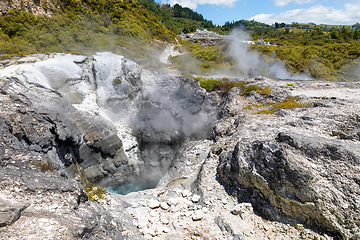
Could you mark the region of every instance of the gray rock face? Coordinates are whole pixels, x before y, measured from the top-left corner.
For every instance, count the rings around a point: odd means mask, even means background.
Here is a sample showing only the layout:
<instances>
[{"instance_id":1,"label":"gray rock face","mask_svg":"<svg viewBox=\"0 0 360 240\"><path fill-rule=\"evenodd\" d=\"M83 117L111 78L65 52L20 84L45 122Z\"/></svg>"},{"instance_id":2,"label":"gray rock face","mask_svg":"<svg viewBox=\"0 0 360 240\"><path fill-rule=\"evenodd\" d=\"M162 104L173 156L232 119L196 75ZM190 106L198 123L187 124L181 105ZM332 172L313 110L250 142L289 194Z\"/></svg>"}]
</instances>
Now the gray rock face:
<instances>
[{"instance_id":1,"label":"gray rock face","mask_svg":"<svg viewBox=\"0 0 360 240\"><path fill-rule=\"evenodd\" d=\"M25 237L40 239L275 239L357 239L360 231L360 173L359 120L360 100L358 83L330 83L318 81L295 81L290 88L286 81L263 78L249 79L247 83L271 87L271 94L265 96L255 92L245 96L240 95L240 89L234 88L221 98L215 93L208 94L193 80L179 77L174 72L162 70L155 72L143 70L133 62L109 53L101 53L88 57L59 54L33 56L21 61L28 63L23 65L15 61L0 71L0 239ZM82 169L84 174L101 185L125 192L158 184L156 188L132 193L125 196L107 192L98 204L89 201L75 169ZM252 114L260 109L256 104L282 101L290 96L299 96L309 107L293 109L280 109L274 114Z\"/></svg>"},{"instance_id":2,"label":"gray rock face","mask_svg":"<svg viewBox=\"0 0 360 240\"><path fill-rule=\"evenodd\" d=\"M318 227L343 238L351 237L359 228L359 213L360 189L357 180L360 160L359 143L356 136L359 125L354 124L354 120L358 118L356 112L359 107L359 100L353 101L335 100L316 100L306 99L313 102L314 107L305 109L288 111L280 113L275 118L270 116L263 116L261 122L255 117L247 117L240 126L234 122L236 131L224 133L236 144L225 148L219 157L220 163L218 170L221 181L231 192L237 196L240 202L248 201L252 203L255 209L268 218L275 219L283 216L299 219L308 225ZM350 126L350 138L344 138L342 134L334 134L334 129L345 129L340 126ZM219 145L222 141L220 137L224 135L217 124L215 136L218 140ZM247 124L251 118L252 123L251 130ZM334 135L340 138L335 140ZM359 87L354 83L354 88ZM322 105L318 104L327 102Z\"/></svg>"},{"instance_id":3,"label":"gray rock face","mask_svg":"<svg viewBox=\"0 0 360 240\"><path fill-rule=\"evenodd\" d=\"M5 239L16 236L26 236L41 239L141 239L138 229L134 226L132 217L126 213L126 205L122 200L108 194L102 206L89 201L83 187L79 182L77 171L81 172L85 177L103 186L116 188L127 184L143 174L146 182L150 178L154 187L170 163L173 155L185 141L204 137L211 129L211 124L216 117L217 99L215 95L208 96L194 80L177 78L170 76L163 79L147 79L146 85L142 80L140 67L133 62L109 53L100 53L92 57L75 56L60 54L35 56L14 62L0 71L0 187L0 237ZM173 124L177 133L170 131L158 121ZM139 112L148 104L155 106L147 111ZM161 108L167 113L159 117L156 111ZM149 138L143 137L148 129L152 130ZM162 202L161 208L166 210L169 206ZM169 232L168 227L155 231ZM133 134L131 126L138 135L138 140ZM165 95L160 95L154 90L160 90ZM140 156L139 147L144 151ZM160 158L156 150L161 150Z\"/></svg>"}]
</instances>

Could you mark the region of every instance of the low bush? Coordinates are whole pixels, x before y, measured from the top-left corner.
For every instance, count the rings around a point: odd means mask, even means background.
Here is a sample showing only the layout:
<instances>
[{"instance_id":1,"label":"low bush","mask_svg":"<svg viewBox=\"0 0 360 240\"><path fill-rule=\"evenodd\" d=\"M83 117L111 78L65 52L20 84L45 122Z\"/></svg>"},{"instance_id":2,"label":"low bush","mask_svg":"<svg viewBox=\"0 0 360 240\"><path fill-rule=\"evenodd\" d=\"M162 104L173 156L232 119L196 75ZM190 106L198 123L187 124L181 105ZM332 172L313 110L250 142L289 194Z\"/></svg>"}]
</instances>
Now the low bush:
<instances>
[{"instance_id":1,"label":"low bush","mask_svg":"<svg viewBox=\"0 0 360 240\"><path fill-rule=\"evenodd\" d=\"M56 169L53 165L51 161L48 159L43 160L45 161L40 161L37 166L38 166L38 168L44 171L49 171L54 172Z\"/></svg>"},{"instance_id":2,"label":"low bush","mask_svg":"<svg viewBox=\"0 0 360 240\"><path fill-rule=\"evenodd\" d=\"M194 79L198 80L200 84L200 86L207 90L208 92L217 91L221 93L223 95L227 93L230 89L234 87L238 87L242 89L245 87L246 83L243 81L230 81L226 78L221 79L223 80L210 78L195 77Z\"/></svg>"},{"instance_id":3,"label":"low bush","mask_svg":"<svg viewBox=\"0 0 360 240\"><path fill-rule=\"evenodd\" d=\"M84 187L84 189L88 196L88 199L91 201L99 203L99 201L105 198L105 194L107 190L105 188L98 186L97 186L90 180L86 177L83 169L81 168L77 168L79 169L75 172L80 176L80 181L81 183Z\"/></svg>"},{"instance_id":4,"label":"low bush","mask_svg":"<svg viewBox=\"0 0 360 240\"><path fill-rule=\"evenodd\" d=\"M299 108L308 107L311 105L307 103L301 103L301 101L296 97L289 97L283 101L279 102L273 104L271 108L258 111L253 114L269 114L274 113L280 110L281 109L292 109Z\"/></svg>"}]
</instances>

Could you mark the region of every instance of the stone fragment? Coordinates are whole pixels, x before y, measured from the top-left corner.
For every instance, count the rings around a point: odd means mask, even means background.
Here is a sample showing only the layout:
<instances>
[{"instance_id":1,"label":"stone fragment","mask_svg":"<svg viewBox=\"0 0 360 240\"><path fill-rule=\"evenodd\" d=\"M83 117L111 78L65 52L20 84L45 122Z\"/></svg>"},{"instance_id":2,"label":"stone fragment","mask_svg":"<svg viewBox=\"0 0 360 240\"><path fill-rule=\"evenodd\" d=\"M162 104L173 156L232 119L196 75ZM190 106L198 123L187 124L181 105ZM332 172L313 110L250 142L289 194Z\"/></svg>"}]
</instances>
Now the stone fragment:
<instances>
[{"instance_id":1,"label":"stone fragment","mask_svg":"<svg viewBox=\"0 0 360 240\"><path fill-rule=\"evenodd\" d=\"M241 204L237 204L231 211L232 214L237 215L238 215L243 218L245 215L251 213L253 210L251 203L239 203Z\"/></svg>"},{"instance_id":2,"label":"stone fragment","mask_svg":"<svg viewBox=\"0 0 360 240\"><path fill-rule=\"evenodd\" d=\"M163 216L160 217L160 219L161 223L166 225L170 223L170 221L168 217L163 215Z\"/></svg>"},{"instance_id":3,"label":"stone fragment","mask_svg":"<svg viewBox=\"0 0 360 240\"><path fill-rule=\"evenodd\" d=\"M168 210L169 209L169 205L165 202L161 202L160 206L162 210L163 209L164 210Z\"/></svg>"},{"instance_id":4,"label":"stone fragment","mask_svg":"<svg viewBox=\"0 0 360 240\"><path fill-rule=\"evenodd\" d=\"M162 229L164 233L166 233L170 232L170 228L166 226L165 225Z\"/></svg>"},{"instance_id":5,"label":"stone fragment","mask_svg":"<svg viewBox=\"0 0 360 240\"><path fill-rule=\"evenodd\" d=\"M204 215L203 211L199 210L195 211L195 212L192 217L192 220L197 221L201 220L202 218L203 220Z\"/></svg>"},{"instance_id":6,"label":"stone fragment","mask_svg":"<svg viewBox=\"0 0 360 240\"><path fill-rule=\"evenodd\" d=\"M150 211L150 216L153 217L157 216L157 214L155 210L151 210L153 211Z\"/></svg>"},{"instance_id":7,"label":"stone fragment","mask_svg":"<svg viewBox=\"0 0 360 240\"><path fill-rule=\"evenodd\" d=\"M197 203L198 203L201 198L199 195L195 194L194 194L191 199L192 202Z\"/></svg>"},{"instance_id":8,"label":"stone fragment","mask_svg":"<svg viewBox=\"0 0 360 240\"><path fill-rule=\"evenodd\" d=\"M352 240L360 240L360 232L355 234L349 239Z\"/></svg>"},{"instance_id":9,"label":"stone fragment","mask_svg":"<svg viewBox=\"0 0 360 240\"><path fill-rule=\"evenodd\" d=\"M182 195L183 197L187 197L191 195L191 192L188 190L183 190Z\"/></svg>"},{"instance_id":10,"label":"stone fragment","mask_svg":"<svg viewBox=\"0 0 360 240\"><path fill-rule=\"evenodd\" d=\"M153 200L148 201L148 207L152 209L154 209L160 207L160 202L157 200L155 199L151 199Z\"/></svg>"},{"instance_id":11,"label":"stone fragment","mask_svg":"<svg viewBox=\"0 0 360 240\"><path fill-rule=\"evenodd\" d=\"M13 202L5 201L0 199L0 227L1 227L12 224L20 218L22 211L24 211L26 209L27 205L22 203Z\"/></svg>"},{"instance_id":12,"label":"stone fragment","mask_svg":"<svg viewBox=\"0 0 360 240\"><path fill-rule=\"evenodd\" d=\"M174 198L169 198L167 202L168 204L172 206L176 206L178 203L178 199Z\"/></svg>"}]
</instances>

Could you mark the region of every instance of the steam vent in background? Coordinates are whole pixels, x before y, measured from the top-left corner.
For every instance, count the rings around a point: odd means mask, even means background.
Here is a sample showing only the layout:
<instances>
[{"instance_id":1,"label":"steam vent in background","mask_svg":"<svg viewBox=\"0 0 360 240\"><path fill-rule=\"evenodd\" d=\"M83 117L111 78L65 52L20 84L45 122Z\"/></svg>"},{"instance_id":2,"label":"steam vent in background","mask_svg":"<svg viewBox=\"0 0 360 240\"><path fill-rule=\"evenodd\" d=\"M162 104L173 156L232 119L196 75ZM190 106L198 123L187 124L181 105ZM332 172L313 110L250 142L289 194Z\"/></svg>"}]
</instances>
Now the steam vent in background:
<instances>
[{"instance_id":1,"label":"steam vent in background","mask_svg":"<svg viewBox=\"0 0 360 240\"><path fill-rule=\"evenodd\" d=\"M90 56L55 54L41 54L4 62L0 71L0 158L0 239L238 239L360 239L360 84L274 79L262 77L248 79L243 84L267 90L244 92L243 88L235 87L224 93L208 92L200 86L197 80L182 77L175 71L167 69L146 70L134 62L119 55L105 52ZM268 114L263 114L260 110L267 107Z\"/></svg>"}]
</instances>

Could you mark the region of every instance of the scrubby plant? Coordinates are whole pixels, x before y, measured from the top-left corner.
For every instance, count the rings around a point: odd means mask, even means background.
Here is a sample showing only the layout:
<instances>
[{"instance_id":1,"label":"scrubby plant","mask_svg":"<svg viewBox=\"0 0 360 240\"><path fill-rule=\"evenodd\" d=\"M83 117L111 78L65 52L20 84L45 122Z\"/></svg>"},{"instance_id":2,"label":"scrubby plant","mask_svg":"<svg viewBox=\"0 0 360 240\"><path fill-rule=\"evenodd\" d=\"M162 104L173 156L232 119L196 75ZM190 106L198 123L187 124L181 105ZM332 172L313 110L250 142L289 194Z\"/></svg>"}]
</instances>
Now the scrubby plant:
<instances>
[{"instance_id":1,"label":"scrubby plant","mask_svg":"<svg viewBox=\"0 0 360 240\"><path fill-rule=\"evenodd\" d=\"M87 194L90 201L99 203L100 200L104 199L106 191L106 189L102 187L93 185L89 185L85 187L84 186L85 191Z\"/></svg>"},{"instance_id":2,"label":"scrubby plant","mask_svg":"<svg viewBox=\"0 0 360 240\"><path fill-rule=\"evenodd\" d=\"M117 78L114 80L114 84L118 85L122 83L122 79L121 78Z\"/></svg>"},{"instance_id":3,"label":"scrubby plant","mask_svg":"<svg viewBox=\"0 0 360 240\"><path fill-rule=\"evenodd\" d=\"M271 91L270 86L266 86L265 88L261 89L260 94L263 95L267 95L271 94Z\"/></svg>"},{"instance_id":4,"label":"scrubby plant","mask_svg":"<svg viewBox=\"0 0 360 240\"><path fill-rule=\"evenodd\" d=\"M91 201L99 203L99 201L105 198L105 194L107 190L105 188L98 186L95 185L92 181L87 178L83 169L79 167L78 166L78 170L76 170L76 172L80 177L80 181L81 183L84 187L84 189L88 196L88 199Z\"/></svg>"},{"instance_id":5,"label":"scrubby plant","mask_svg":"<svg viewBox=\"0 0 360 240\"><path fill-rule=\"evenodd\" d=\"M53 166L53 163L48 159L43 160L45 161L41 161L37 164L38 168L44 171L49 171L53 172L57 169Z\"/></svg>"},{"instance_id":6,"label":"scrubby plant","mask_svg":"<svg viewBox=\"0 0 360 240\"><path fill-rule=\"evenodd\" d=\"M251 93L251 92L255 90L255 91L260 93L261 89L258 85L250 85L246 87L242 90L242 94L247 95Z\"/></svg>"},{"instance_id":7,"label":"scrubby plant","mask_svg":"<svg viewBox=\"0 0 360 240\"><path fill-rule=\"evenodd\" d=\"M285 85L289 86L293 86L295 84L293 83L288 83Z\"/></svg>"},{"instance_id":8,"label":"scrubby plant","mask_svg":"<svg viewBox=\"0 0 360 240\"><path fill-rule=\"evenodd\" d=\"M268 102L270 103L250 103L247 105L243 107L246 110L250 110L262 108L268 107L274 104L273 102Z\"/></svg>"},{"instance_id":9,"label":"scrubby plant","mask_svg":"<svg viewBox=\"0 0 360 240\"><path fill-rule=\"evenodd\" d=\"M41 15L37 16L23 11L9 10L7 13L0 16L0 57L7 57L7 55L23 55L35 53L50 52L60 52L82 54L87 54L99 51L110 51L121 54L129 52L123 49L144 54L135 60L142 58L146 55L148 47L152 45L156 45L162 41L171 42L175 40L175 35L164 27L159 21L158 16L150 15L145 9L141 8L137 1L128 0L100 1L82 1L70 0L68 1L57 1L58 8L52 9L53 16L49 17ZM136 46L131 45L130 41L137 42ZM159 40L155 44L154 40ZM155 55L150 53L149 56Z\"/></svg>"},{"instance_id":10,"label":"scrubby plant","mask_svg":"<svg viewBox=\"0 0 360 240\"><path fill-rule=\"evenodd\" d=\"M299 108L308 107L311 105L308 103L301 103L301 101L296 97L290 97L280 102L278 102L272 105L273 106L269 109L266 109L255 112L254 114L269 114L274 113L280 110L281 109L290 109Z\"/></svg>"},{"instance_id":11,"label":"scrubby plant","mask_svg":"<svg viewBox=\"0 0 360 240\"><path fill-rule=\"evenodd\" d=\"M216 91L220 92L222 95L226 94L229 90L235 87L236 87L240 88L240 92L242 95L246 95L250 94L254 90L258 93L262 95L266 95L271 94L271 90L269 85L263 88L257 85L246 85L246 81L231 81L230 82L228 78L219 79L209 78L197 77L193 77L194 79L199 81L201 87L205 89L209 92Z\"/></svg>"},{"instance_id":12,"label":"scrubby plant","mask_svg":"<svg viewBox=\"0 0 360 240\"><path fill-rule=\"evenodd\" d=\"M246 83L243 81L229 81L228 78L218 79L208 78L198 77L194 77L194 79L198 80L200 84L200 86L207 90L208 92L217 91L221 93L223 95L227 93L230 89L234 87L238 87L242 89L245 87Z\"/></svg>"}]
</instances>

